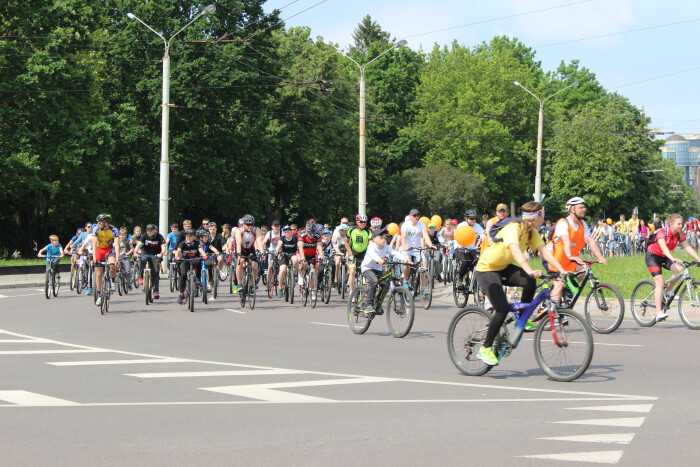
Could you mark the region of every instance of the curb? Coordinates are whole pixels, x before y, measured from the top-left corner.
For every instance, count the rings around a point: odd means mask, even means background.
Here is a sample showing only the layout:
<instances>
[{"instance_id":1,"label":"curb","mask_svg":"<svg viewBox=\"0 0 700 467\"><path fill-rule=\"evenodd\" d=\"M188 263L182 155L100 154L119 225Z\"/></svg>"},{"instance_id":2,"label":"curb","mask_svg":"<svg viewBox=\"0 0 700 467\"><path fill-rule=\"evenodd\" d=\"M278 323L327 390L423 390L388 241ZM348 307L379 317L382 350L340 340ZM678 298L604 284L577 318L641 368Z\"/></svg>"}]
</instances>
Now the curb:
<instances>
[{"instance_id":1,"label":"curb","mask_svg":"<svg viewBox=\"0 0 700 467\"><path fill-rule=\"evenodd\" d=\"M0 284L0 289L6 289L27 288L35 288L39 287L43 288L45 285L44 281L40 283L32 283L10 284Z\"/></svg>"}]
</instances>

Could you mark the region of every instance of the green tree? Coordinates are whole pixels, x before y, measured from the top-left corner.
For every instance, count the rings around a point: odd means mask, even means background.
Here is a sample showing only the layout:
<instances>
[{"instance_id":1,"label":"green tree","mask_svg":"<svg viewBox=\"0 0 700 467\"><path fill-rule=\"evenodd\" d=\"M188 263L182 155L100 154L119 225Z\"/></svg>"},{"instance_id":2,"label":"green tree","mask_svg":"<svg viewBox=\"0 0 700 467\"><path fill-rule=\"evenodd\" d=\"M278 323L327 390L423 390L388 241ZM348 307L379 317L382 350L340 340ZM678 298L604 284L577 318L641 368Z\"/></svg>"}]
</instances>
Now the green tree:
<instances>
[{"instance_id":1,"label":"green tree","mask_svg":"<svg viewBox=\"0 0 700 467\"><path fill-rule=\"evenodd\" d=\"M390 41L390 33L382 29L377 22L372 20L368 13L362 20L352 34L354 44L349 47L351 54L357 53L361 55L367 55L371 45L376 44L381 48L386 48Z\"/></svg>"}]
</instances>

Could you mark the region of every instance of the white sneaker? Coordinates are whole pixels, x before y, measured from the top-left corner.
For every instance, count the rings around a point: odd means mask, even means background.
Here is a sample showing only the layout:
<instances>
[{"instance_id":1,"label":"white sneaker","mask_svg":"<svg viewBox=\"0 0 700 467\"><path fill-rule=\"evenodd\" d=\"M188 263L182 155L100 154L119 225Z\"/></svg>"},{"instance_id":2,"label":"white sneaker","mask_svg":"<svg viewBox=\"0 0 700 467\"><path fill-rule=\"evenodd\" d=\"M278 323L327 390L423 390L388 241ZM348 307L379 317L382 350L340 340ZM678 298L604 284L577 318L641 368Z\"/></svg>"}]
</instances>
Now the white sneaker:
<instances>
[{"instance_id":1,"label":"white sneaker","mask_svg":"<svg viewBox=\"0 0 700 467\"><path fill-rule=\"evenodd\" d=\"M303 276L299 276L298 281L298 285L303 286Z\"/></svg>"},{"instance_id":2,"label":"white sneaker","mask_svg":"<svg viewBox=\"0 0 700 467\"><path fill-rule=\"evenodd\" d=\"M101 306L102 302L102 296L98 296L95 302L96 307L97 306Z\"/></svg>"},{"instance_id":3,"label":"white sneaker","mask_svg":"<svg viewBox=\"0 0 700 467\"><path fill-rule=\"evenodd\" d=\"M220 270L219 273L219 277L221 281L225 280L226 279L226 275L224 271Z\"/></svg>"},{"instance_id":4,"label":"white sneaker","mask_svg":"<svg viewBox=\"0 0 700 467\"><path fill-rule=\"evenodd\" d=\"M660 313L655 316L655 321L658 322L665 320L669 316L667 313L663 312Z\"/></svg>"},{"instance_id":5,"label":"white sneaker","mask_svg":"<svg viewBox=\"0 0 700 467\"><path fill-rule=\"evenodd\" d=\"M484 309L488 311L491 310L493 310L493 306L487 296L484 301Z\"/></svg>"},{"instance_id":6,"label":"white sneaker","mask_svg":"<svg viewBox=\"0 0 700 467\"><path fill-rule=\"evenodd\" d=\"M116 283L114 281L110 281L110 284L111 292L115 292L116 290Z\"/></svg>"}]
</instances>

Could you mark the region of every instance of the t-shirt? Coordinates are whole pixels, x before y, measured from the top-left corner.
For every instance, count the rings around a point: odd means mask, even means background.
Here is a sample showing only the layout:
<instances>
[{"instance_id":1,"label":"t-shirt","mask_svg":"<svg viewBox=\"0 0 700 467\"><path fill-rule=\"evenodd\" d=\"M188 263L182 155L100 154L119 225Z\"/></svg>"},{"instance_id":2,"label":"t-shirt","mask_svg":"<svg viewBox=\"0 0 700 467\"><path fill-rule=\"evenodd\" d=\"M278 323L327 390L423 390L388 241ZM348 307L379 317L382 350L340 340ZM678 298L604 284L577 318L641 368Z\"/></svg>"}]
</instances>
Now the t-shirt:
<instances>
[{"instance_id":1,"label":"t-shirt","mask_svg":"<svg viewBox=\"0 0 700 467\"><path fill-rule=\"evenodd\" d=\"M669 229L669 238L666 237L666 228L662 228L654 233L656 233L656 240L660 239L664 239L669 251L673 251L679 244L686 240L685 234L681 231L675 235L671 234ZM657 241L648 246L648 251L659 256L666 257Z\"/></svg>"},{"instance_id":2,"label":"t-shirt","mask_svg":"<svg viewBox=\"0 0 700 467\"><path fill-rule=\"evenodd\" d=\"M272 252L275 251L280 240L282 235L281 231L275 234L273 230L269 230L266 234L263 241L264 244L269 242L268 251Z\"/></svg>"},{"instance_id":3,"label":"t-shirt","mask_svg":"<svg viewBox=\"0 0 700 467\"><path fill-rule=\"evenodd\" d=\"M128 238L123 239L123 241L120 236L119 238L120 252L120 258L122 259L127 256L127 254L130 248L129 249L130 242Z\"/></svg>"},{"instance_id":4,"label":"t-shirt","mask_svg":"<svg viewBox=\"0 0 700 467\"><path fill-rule=\"evenodd\" d=\"M100 229L96 223L92 228L92 235L97 238L97 248L108 248L112 246L115 238L119 237L118 231L115 227L111 226L105 229Z\"/></svg>"},{"instance_id":5,"label":"t-shirt","mask_svg":"<svg viewBox=\"0 0 700 467\"><path fill-rule=\"evenodd\" d=\"M427 229L424 223L418 221L416 225L412 225L411 221L406 221L408 222L404 222L401 228L402 236L405 231L406 235L406 244L409 248L414 249L420 248L421 244L422 232L426 231Z\"/></svg>"},{"instance_id":6,"label":"t-shirt","mask_svg":"<svg viewBox=\"0 0 700 467\"><path fill-rule=\"evenodd\" d=\"M213 247L220 253L223 251L223 246L225 241L221 234L215 234L217 235L213 237L210 242ZM210 236L211 238L211 233Z\"/></svg>"},{"instance_id":7,"label":"t-shirt","mask_svg":"<svg viewBox=\"0 0 700 467\"><path fill-rule=\"evenodd\" d=\"M55 248L52 243L50 243L44 248L46 248L46 252L47 260L52 258L47 258L49 257L59 257L61 253L61 249L62 247L59 243Z\"/></svg>"},{"instance_id":8,"label":"t-shirt","mask_svg":"<svg viewBox=\"0 0 700 467\"><path fill-rule=\"evenodd\" d=\"M349 241L351 247L354 253L361 253L365 252L369 244L369 240L371 239L372 232L370 228L359 229L359 228L355 226L350 229L347 234Z\"/></svg>"},{"instance_id":9,"label":"t-shirt","mask_svg":"<svg viewBox=\"0 0 700 467\"><path fill-rule=\"evenodd\" d=\"M202 242L200 239L200 248L204 251L207 256L211 256L214 255L214 251L212 248L212 242L210 241Z\"/></svg>"},{"instance_id":10,"label":"t-shirt","mask_svg":"<svg viewBox=\"0 0 700 467\"><path fill-rule=\"evenodd\" d=\"M324 257L329 258L333 255L333 251L334 243L330 240L327 242L323 240L322 241L322 247L323 249Z\"/></svg>"},{"instance_id":11,"label":"t-shirt","mask_svg":"<svg viewBox=\"0 0 700 467\"><path fill-rule=\"evenodd\" d=\"M81 247L87 237L87 233L86 232L82 232L78 235L77 235L73 241L72 247L77 250Z\"/></svg>"},{"instance_id":12,"label":"t-shirt","mask_svg":"<svg viewBox=\"0 0 700 467\"><path fill-rule=\"evenodd\" d=\"M281 252L288 254L293 254L297 253L299 238L293 234L289 240L284 236L281 237L281 244L282 242Z\"/></svg>"},{"instance_id":13,"label":"t-shirt","mask_svg":"<svg viewBox=\"0 0 700 467\"><path fill-rule=\"evenodd\" d=\"M177 249L181 249L181 257L186 258L195 258L200 256L199 249L200 245L199 241L195 239L191 242L186 241L186 240L178 244Z\"/></svg>"},{"instance_id":14,"label":"t-shirt","mask_svg":"<svg viewBox=\"0 0 700 467\"><path fill-rule=\"evenodd\" d=\"M392 255L402 260L409 259L405 254L392 249L389 245L384 245L382 249L378 249L376 243L371 242L368 247L364 258L361 264L361 272L371 269L374 270L381 271L382 267L378 261L383 259L388 255Z\"/></svg>"},{"instance_id":15,"label":"t-shirt","mask_svg":"<svg viewBox=\"0 0 700 467\"><path fill-rule=\"evenodd\" d=\"M639 223L639 219L630 219L628 222L629 230L630 232L634 232L638 227Z\"/></svg>"},{"instance_id":16,"label":"t-shirt","mask_svg":"<svg viewBox=\"0 0 700 467\"><path fill-rule=\"evenodd\" d=\"M649 233L649 227L646 225L639 227L640 235L641 238L645 238L648 237Z\"/></svg>"},{"instance_id":17,"label":"t-shirt","mask_svg":"<svg viewBox=\"0 0 700 467\"><path fill-rule=\"evenodd\" d=\"M528 247L534 251L544 244L536 230L531 230L525 237L521 237L521 229L520 222L512 222L501 229L496 235L495 239L504 239L500 242L495 241L490 244L481 255L476 267L476 271L480 272L495 271L500 271L504 269L514 261L513 255L508 247L512 244L519 244L521 251L525 251Z\"/></svg>"},{"instance_id":18,"label":"t-shirt","mask_svg":"<svg viewBox=\"0 0 700 467\"><path fill-rule=\"evenodd\" d=\"M168 251L173 251L175 248L177 240L179 233L173 233L172 231L167 235L168 245Z\"/></svg>"},{"instance_id":19,"label":"t-shirt","mask_svg":"<svg viewBox=\"0 0 700 467\"><path fill-rule=\"evenodd\" d=\"M154 235L150 236L145 233L137 240L143 244L143 252L148 255L156 255L161 253L161 245L165 243L163 236L159 233L155 233Z\"/></svg>"},{"instance_id":20,"label":"t-shirt","mask_svg":"<svg viewBox=\"0 0 700 467\"><path fill-rule=\"evenodd\" d=\"M629 233L630 230L628 222L624 221L619 221L615 224L619 232L617 233L619 233L623 235Z\"/></svg>"},{"instance_id":21,"label":"t-shirt","mask_svg":"<svg viewBox=\"0 0 700 467\"><path fill-rule=\"evenodd\" d=\"M444 239L440 233L436 231L432 236L429 232L428 236L434 246L438 247L440 245L444 242Z\"/></svg>"},{"instance_id":22,"label":"t-shirt","mask_svg":"<svg viewBox=\"0 0 700 467\"><path fill-rule=\"evenodd\" d=\"M476 245L478 240L478 236L483 233L484 233L484 229L479 222L472 226L476 234L474 241L469 245L465 247L471 250L476 249ZM457 225L457 229L463 226L469 226L468 221L464 221ZM462 247L455 240L454 242L455 248Z\"/></svg>"}]
</instances>

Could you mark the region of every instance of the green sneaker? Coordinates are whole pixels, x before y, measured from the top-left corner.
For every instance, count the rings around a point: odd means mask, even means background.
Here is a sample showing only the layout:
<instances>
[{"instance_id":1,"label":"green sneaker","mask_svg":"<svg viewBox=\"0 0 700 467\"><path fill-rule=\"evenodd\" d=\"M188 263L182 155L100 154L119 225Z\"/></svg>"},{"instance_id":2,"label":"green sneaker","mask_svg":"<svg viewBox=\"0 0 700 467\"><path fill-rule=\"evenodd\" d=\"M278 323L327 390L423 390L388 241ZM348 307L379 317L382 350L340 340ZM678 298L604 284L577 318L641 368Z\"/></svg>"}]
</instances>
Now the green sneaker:
<instances>
[{"instance_id":1,"label":"green sneaker","mask_svg":"<svg viewBox=\"0 0 700 467\"><path fill-rule=\"evenodd\" d=\"M528 319L525 324L523 330L524 328L524 332L534 332L537 328L537 324L535 323L530 319Z\"/></svg>"},{"instance_id":2,"label":"green sneaker","mask_svg":"<svg viewBox=\"0 0 700 467\"><path fill-rule=\"evenodd\" d=\"M482 346L479 351L477 357L483 361L486 364L490 366L495 366L499 363L498 359L490 347L488 348Z\"/></svg>"},{"instance_id":3,"label":"green sneaker","mask_svg":"<svg viewBox=\"0 0 700 467\"><path fill-rule=\"evenodd\" d=\"M237 285L233 285L233 292L231 293L235 294L238 294L238 287Z\"/></svg>"}]
</instances>

